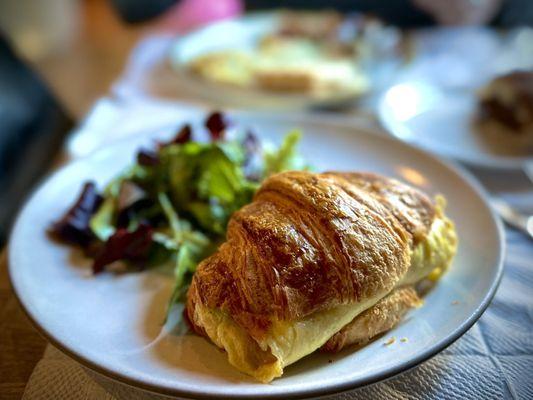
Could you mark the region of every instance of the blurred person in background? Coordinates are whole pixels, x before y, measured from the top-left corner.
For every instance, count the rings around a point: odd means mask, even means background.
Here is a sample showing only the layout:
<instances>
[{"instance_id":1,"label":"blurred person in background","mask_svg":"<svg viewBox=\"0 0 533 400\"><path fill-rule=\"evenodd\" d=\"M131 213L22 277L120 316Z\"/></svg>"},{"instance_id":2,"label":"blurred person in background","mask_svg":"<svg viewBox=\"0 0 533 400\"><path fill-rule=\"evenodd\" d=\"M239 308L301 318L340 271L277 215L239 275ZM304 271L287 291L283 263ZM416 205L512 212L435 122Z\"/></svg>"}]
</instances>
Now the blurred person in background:
<instances>
[{"instance_id":1,"label":"blurred person in background","mask_svg":"<svg viewBox=\"0 0 533 400\"><path fill-rule=\"evenodd\" d=\"M236 15L243 10L252 11L277 8L298 9L335 9L341 12L356 12L369 13L400 27L416 27L434 24L451 25L477 25L488 24L504 27L523 25L533 26L533 1L529 0L332 0L285 0L281 1L261 0L110 0L124 20L131 23L142 22L168 11L168 19L176 21L191 28L222 18Z\"/></svg>"},{"instance_id":2,"label":"blurred person in background","mask_svg":"<svg viewBox=\"0 0 533 400\"><path fill-rule=\"evenodd\" d=\"M8 229L14 215L31 186L45 173L73 124L73 119L68 115L43 82L16 52L1 29L3 24L9 25L16 21L11 20L2 8L18 4L15 0L0 4L0 120L0 244L6 238ZM529 0L341 0L331 1L309 0L289 0L276 2L262 0L109 0L122 19L129 23L143 22L165 14L163 19L165 27L181 32L189 30L213 21L237 15L246 10L259 10L271 8L306 9L317 9L321 8L336 9L341 12L357 12L370 13L389 23L402 27L414 27L434 24L453 25L473 25L488 24L504 27L523 25L533 25L533 1ZM48 18L62 18L57 12L48 12ZM59 6L65 7L76 2L72 0Z\"/></svg>"},{"instance_id":3,"label":"blurred person in background","mask_svg":"<svg viewBox=\"0 0 533 400\"><path fill-rule=\"evenodd\" d=\"M60 148L67 133L73 126L73 120L56 100L49 89L35 73L15 52L7 39L0 34L0 245L6 239L9 226L25 195L47 169Z\"/></svg>"}]
</instances>

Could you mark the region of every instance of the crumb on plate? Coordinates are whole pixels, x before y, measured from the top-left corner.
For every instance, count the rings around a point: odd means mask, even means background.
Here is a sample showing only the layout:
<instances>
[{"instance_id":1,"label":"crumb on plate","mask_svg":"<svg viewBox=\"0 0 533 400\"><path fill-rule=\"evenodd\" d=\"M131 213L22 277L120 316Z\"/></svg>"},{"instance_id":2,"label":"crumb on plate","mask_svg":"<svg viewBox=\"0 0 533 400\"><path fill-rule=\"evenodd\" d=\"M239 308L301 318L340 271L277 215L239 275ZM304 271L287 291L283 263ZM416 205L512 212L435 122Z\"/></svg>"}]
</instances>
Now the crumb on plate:
<instances>
[{"instance_id":1,"label":"crumb on plate","mask_svg":"<svg viewBox=\"0 0 533 400\"><path fill-rule=\"evenodd\" d=\"M393 337L389 338L386 342L385 340L384 345L389 346L387 345L391 345L395 343L396 339L395 337Z\"/></svg>"}]
</instances>

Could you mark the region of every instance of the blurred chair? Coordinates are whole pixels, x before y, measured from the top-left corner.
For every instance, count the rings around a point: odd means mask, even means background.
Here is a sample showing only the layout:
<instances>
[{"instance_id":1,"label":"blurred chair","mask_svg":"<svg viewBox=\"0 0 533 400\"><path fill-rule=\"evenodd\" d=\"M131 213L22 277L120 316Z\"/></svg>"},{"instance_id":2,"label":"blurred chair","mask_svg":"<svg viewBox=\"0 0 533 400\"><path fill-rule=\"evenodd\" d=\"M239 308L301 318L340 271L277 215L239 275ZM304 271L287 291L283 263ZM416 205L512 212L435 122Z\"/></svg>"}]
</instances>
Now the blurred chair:
<instances>
[{"instance_id":1,"label":"blurred chair","mask_svg":"<svg viewBox=\"0 0 533 400\"><path fill-rule=\"evenodd\" d=\"M61 147L63 140L73 125L73 121L66 113L40 78L19 58L0 31L0 243L4 242L13 219L33 185L46 173Z\"/></svg>"}]
</instances>

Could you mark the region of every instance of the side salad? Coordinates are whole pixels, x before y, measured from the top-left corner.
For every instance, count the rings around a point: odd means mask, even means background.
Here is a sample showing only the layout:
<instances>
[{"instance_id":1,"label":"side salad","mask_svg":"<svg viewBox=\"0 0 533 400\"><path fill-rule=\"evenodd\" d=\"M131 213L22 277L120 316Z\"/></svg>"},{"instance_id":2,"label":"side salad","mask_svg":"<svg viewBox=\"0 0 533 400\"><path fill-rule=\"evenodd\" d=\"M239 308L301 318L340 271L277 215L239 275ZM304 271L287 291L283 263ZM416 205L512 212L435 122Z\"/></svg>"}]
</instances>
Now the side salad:
<instances>
[{"instance_id":1,"label":"side salad","mask_svg":"<svg viewBox=\"0 0 533 400\"><path fill-rule=\"evenodd\" d=\"M199 262L214 252L225 236L227 223L233 212L250 202L261 181L270 175L286 170L305 169L306 165L296 149L300 136L298 131L290 131L278 148L262 144L250 130L237 129L220 111L208 115L200 133L187 124L181 127L174 138L166 143L159 143L152 149L142 149L137 153L135 162L113 180L100 192L94 182L85 182L78 198L64 216L50 226L49 234L60 241L82 248L87 256L93 259L92 269L94 274L120 269L128 271L158 268L174 271L175 287L169 305L183 301L189 284ZM203 132L209 139L205 141L194 140Z\"/></svg>"}]
</instances>

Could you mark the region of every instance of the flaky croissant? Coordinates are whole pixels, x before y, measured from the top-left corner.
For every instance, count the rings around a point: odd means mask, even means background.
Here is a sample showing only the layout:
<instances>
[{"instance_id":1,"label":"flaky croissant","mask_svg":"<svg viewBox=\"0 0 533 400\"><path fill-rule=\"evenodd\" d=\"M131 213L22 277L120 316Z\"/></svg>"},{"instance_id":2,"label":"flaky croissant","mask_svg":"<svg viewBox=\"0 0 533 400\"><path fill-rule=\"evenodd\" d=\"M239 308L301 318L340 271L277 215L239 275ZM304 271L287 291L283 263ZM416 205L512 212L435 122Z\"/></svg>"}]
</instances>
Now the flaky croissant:
<instances>
[{"instance_id":1,"label":"flaky croissant","mask_svg":"<svg viewBox=\"0 0 533 400\"><path fill-rule=\"evenodd\" d=\"M253 201L232 216L227 231L227 240L214 254L199 265L188 293L187 315L196 332L207 337L227 352L230 364L265 383L282 375L283 368L317 349L337 351L350 344L367 342L376 335L392 328L408 309L420 304L420 300L411 285L433 273L438 274L446 269L455 253L457 240L453 224L443 215L442 204L433 202L421 192L395 180L368 173L331 173L287 172L273 176L266 180L256 194Z\"/></svg>"}]
</instances>

